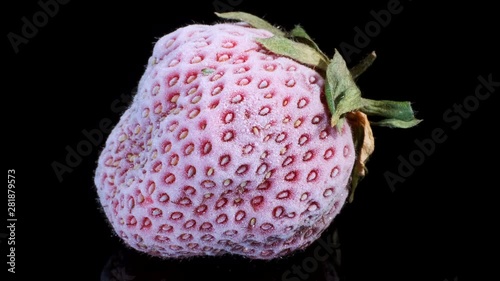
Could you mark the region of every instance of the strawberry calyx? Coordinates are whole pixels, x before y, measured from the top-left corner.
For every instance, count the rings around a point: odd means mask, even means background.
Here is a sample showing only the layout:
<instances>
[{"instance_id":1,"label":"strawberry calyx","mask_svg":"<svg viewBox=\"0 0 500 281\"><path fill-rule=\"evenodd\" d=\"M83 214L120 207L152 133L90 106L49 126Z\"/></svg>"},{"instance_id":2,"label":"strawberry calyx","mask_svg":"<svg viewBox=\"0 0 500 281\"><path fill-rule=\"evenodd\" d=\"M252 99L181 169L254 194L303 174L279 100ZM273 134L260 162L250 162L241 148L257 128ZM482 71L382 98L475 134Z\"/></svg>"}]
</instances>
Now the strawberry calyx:
<instances>
[{"instance_id":1,"label":"strawberry calyx","mask_svg":"<svg viewBox=\"0 0 500 281\"><path fill-rule=\"evenodd\" d=\"M409 128L419 124L422 120L416 119L410 102L406 101L375 100L363 98L354 80L367 70L376 58L375 51L371 53L355 66L349 69L341 54L336 49L331 59L323 52L302 27L298 25L290 31L286 32L264 20L253 15L243 12L229 12L227 13L215 13L220 18L245 22L254 28L265 29L274 35L268 38L256 38L255 40L268 50L278 55L284 56L315 69L325 79L325 86L324 91L330 115L330 125L340 131L345 121L349 122L351 128L356 151L356 160L351 174L349 202L353 200L354 191L360 181L366 174L367 170L365 165L374 150L374 140L371 125L384 126L394 128ZM368 116L377 117L376 121L368 120Z\"/></svg>"}]
</instances>

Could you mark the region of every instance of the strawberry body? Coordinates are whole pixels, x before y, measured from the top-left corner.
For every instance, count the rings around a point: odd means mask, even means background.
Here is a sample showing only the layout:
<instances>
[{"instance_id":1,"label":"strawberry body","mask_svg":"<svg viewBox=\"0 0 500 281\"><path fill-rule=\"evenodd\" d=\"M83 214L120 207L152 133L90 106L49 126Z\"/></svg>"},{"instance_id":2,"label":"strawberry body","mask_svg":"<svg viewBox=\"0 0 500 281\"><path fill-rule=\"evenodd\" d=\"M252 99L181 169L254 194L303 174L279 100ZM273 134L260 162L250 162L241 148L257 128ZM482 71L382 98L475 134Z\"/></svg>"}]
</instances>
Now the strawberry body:
<instances>
[{"instance_id":1,"label":"strawberry body","mask_svg":"<svg viewBox=\"0 0 500 281\"><path fill-rule=\"evenodd\" d=\"M316 71L293 60L267 51L254 38L270 38L270 32L240 24L192 25L181 28L161 38L156 44L133 101L111 133L99 158L95 178L98 196L106 216L119 237L131 247L160 257L184 257L230 253L257 259L269 259L279 257L308 246L326 229L342 207L348 195L347 187L355 158L352 134L347 123L340 132L330 126L323 93L324 80Z\"/></svg>"}]
</instances>

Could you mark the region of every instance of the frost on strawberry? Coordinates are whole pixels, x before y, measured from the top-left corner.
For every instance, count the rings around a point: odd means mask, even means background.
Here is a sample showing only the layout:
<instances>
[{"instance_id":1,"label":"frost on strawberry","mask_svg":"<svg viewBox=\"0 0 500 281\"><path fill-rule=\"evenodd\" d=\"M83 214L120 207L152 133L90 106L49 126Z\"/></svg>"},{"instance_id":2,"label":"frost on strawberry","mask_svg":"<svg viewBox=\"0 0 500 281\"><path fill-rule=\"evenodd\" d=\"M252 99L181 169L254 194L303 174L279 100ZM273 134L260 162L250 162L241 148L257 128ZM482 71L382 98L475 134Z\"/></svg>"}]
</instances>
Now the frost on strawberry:
<instances>
[{"instance_id":1,"label":"frost on strawberry","mask_svg":"<svg viewBox=\"0 0 500 281\"><path fill-rule=\"evenodd\" d=\"M332 115L344 120L344 113L332 114L328 87L339 78L327 70L328 59L322 60L323 72L308 63L266 45L266 40L279 37L288 40L285 34L253 27L251 17L248 23L223 23L212 25L192 25L181 28L161 38L156 44L133 101L111 133L99 158L95 178L99 199L107 218L116 232L126 244L138 250L160 257L182 257L208 255L235 254L258 259L276 258L307 247L326 229L345 203L350 191L353 170L364 169L364 165L354 164L360 151L359 130L348 122L333 127ZM366 102L355 110L377 106Z\"/></svg>"}]
</instances>

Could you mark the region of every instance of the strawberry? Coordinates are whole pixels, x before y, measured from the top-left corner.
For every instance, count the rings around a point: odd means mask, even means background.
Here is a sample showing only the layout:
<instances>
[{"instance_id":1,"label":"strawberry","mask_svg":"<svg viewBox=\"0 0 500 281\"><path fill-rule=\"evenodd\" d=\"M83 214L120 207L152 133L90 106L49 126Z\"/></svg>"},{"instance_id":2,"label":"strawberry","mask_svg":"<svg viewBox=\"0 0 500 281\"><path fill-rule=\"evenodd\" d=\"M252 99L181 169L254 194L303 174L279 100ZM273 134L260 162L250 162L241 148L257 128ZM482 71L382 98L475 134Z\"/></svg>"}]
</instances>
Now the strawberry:
<instances>
[{"instance_id":1,"label":"strawberry","mask_svg":"<svg viewBox=\"0 0 500 281\"><path fill-rule=\"evenodd\" d=\"M157 41L133 101L109 136L99 157L95 177L98 196L105 215L120 238L130 247L157 256L174 258L231 253L257 259L273 259L306 247L318 238L341 210L359 177L364 174L364 162L373 149L370 129L362 110L374 112L378 104L354 98L349 93L356 88L352 81L353 73L344 74L345 65L338 55L330 61L300 28L290 33L285 33L260 19L244 13L227 13L219 16L238 20L243 22L208 25L195 24L180 28ZM408 127L418 122L408 118L401 121ZM390 117L385 125L398 126Z\"/></svg>"}]
</instances>

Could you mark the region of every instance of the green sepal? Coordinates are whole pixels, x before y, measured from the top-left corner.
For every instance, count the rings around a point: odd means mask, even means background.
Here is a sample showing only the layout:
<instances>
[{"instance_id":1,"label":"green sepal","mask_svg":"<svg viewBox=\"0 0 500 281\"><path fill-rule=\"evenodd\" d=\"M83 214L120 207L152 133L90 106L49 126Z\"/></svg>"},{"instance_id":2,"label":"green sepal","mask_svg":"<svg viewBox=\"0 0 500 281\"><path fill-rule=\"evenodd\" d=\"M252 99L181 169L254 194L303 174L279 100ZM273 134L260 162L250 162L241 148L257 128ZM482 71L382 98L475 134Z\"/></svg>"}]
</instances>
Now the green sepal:
<instances>
[{"instance_id":1,"label":"green sepal","mask_svg":"<svg viewBox=\"0 0 500 281\"><path fill-rule=\"evenodd\" d=\"M221 18L241 21L245 22L249 24L253 27L259 29L263 29L268 31L277 36L284 36L287 34L268 22L258 17L248 13L242 12L233 12L219 13L215 12L216 15Z\"/></svg>"},{"instance_id":2,"label":"green sepal","mask_svg":"<svg viewBox=\"0 0 500 281\"><path fill-rule=\"evenodd\" d=\"M393 128L404 128L402 129L414 127L424 120L420 119L415 119L408 121L401 120L397 119L383 119L385 120L377 121L369 121L372 125L388 127Z\"/></svg>"},{"instance_id":3,"label":"green sepal","mask_svg":"<svg viewBox=\"0 0 500 281\"><path fill-rule=\"evenodd\" d=\"M353 80L350 72L346 65L345 61L336 49L335 53L326 71L325 88L325 93L328 107L332 115L330 122L332 127L338 125L340 119L345 113L353 111L359 108L361 103L361 92ZM340 128L341 126L336 127Z\"/></svg>"},{"instance_id":4,"label":"green sepal","mask_svg":"<svg viewBox=\"0 0 500 281\"><path fill-rule=\"evenodd\" d=\"M289 33L289 37L305 44L308 45L314 49L320 54L322 55L324 61L329 61L329 58L323 53L319 47L314 41L300 25L296 25Z\"/></svg>"},{"instance_id":5,"label":"green sepal","mask_svg":"<svg viewBox=\"0 0 500 281\"><path fill-rule=\"evenodd\" d=\"M276 54L288 57L301 63L310 66L324 70L326 70L329 61L325 61L324 57L313 48L305 44L291 40L285 37L276 35L272 37L266 38L256 38L255 40L264 46L268 50Z\"/></svg>"},{"instance_id":6,"label":"green sepal","mask_svg":"<svg viewBox=\"0 0 500 281\"><path fill-rule=\"evenodd\" d=\"M380 116L386 118L379 121L372 121L372 124L381 126L385 126L399 128L407 128L412 127L416 125L422 121L417 119L415 119L413 110L410 102L403 102L384 100L376 100L366 99L362 98L362 106L360 110L365 113L369 116Z\"/></svg>"}]
</instances>

